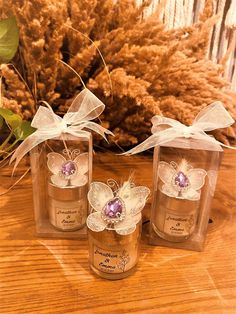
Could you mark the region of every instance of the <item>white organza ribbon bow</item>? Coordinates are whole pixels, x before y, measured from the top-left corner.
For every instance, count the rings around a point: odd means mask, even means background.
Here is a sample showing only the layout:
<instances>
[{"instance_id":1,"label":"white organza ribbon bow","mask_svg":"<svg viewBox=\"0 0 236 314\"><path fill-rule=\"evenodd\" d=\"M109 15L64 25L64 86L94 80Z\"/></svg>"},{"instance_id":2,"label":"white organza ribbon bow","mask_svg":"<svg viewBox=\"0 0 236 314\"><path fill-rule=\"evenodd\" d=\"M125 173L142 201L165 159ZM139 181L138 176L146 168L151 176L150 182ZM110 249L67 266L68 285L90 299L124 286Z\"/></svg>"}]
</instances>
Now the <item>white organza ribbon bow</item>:
<instances>
[{"instance_id":1,"label":"white organza ribbon bow","mask_svg":"<svg viewBox=\"0 0 236 314\"><path fill-rule=\"evenodd\" d=\"M158 145L164 144L177 138L192 138L204 141L209 142L217 146L221 145L225 147L233 148L235 147L228 146L218 141L213 137L205 133L205 132L214 130L220 128L224 128L228 127L234 123L234 121L228 112L224 107L221 102L216 102L206 107L198 113L191 126L187 126L173 119L160 116L155 116L151 119L153 124L152 131L153 135L152 135L143 142L125 153L123 154L135 154L149 149Z\"/></svg>"},{"instance_id":2,"label":"white organza ribbon bow","mask_svg":"<svg viewBox=\"0 0 236 314\"><path fill-rule=\"evenodd\" d=\"M64 133L68 133L77 137L82 136L88 136L88 131L83 129L89 129L96 132L106 139L105 134L114 135L109 131L96 123L91 121L99 116L103 112L105 105L91 92L86 88L84 88L73 101L66 114L62 118L55 114L50 106L46 107L40 106L35 115L32 121L31 126L37 129L34 133L24 140L24 142L17 148L10 161L10 163L15 160L16 160L14 168L16 167L25 154L39 144L49 139L58 137Z\"/></svg>"}]
</instances>

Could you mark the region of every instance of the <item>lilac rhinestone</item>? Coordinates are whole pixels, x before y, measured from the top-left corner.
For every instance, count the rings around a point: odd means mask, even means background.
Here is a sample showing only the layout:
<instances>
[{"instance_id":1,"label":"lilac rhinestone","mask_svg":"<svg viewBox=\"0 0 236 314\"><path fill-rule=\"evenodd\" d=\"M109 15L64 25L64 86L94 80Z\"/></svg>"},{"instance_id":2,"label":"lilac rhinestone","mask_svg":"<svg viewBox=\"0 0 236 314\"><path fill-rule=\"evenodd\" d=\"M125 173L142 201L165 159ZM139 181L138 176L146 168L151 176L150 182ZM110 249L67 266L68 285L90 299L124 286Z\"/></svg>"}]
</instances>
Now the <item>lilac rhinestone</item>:
<instances>
[{"instance_id":1,"label":"lilac rhinestone","mask_svg":"<svg viewBox=\"0 0 236 314\"><path fill-rule=\"evenodd\" d=\"M120 199L118 198L113 198L115 199L110 200L106 205L104 209L104 213L107 217L112 219L120 216L123 210L123 205Z\"/></svg>"},{"instance_id":2,"label":"lilac rhinestone","mask_svg":"<svg viewBox=\"0 0 236 314\"><path fill-rule=\"evenodd\" d=\"M75 173L76 169L76 166L74 162L72 161L69 161L65 162L62 166L61 171L63 175L68 176L69 176Z\"/></svg>"},{"instance_id":3,"label":"lilac rhinestone","mask_svg":"<svg viewBox=\"0 0 236 314\"><path fill-rule=\"evenodd\" d=\"M175 184L179 186L180 188L184 188L189 186L189 181L187 177L184 173L180 171L179 173L178 171L178 173L174 180Z\"/></svg>"}]
</instances>

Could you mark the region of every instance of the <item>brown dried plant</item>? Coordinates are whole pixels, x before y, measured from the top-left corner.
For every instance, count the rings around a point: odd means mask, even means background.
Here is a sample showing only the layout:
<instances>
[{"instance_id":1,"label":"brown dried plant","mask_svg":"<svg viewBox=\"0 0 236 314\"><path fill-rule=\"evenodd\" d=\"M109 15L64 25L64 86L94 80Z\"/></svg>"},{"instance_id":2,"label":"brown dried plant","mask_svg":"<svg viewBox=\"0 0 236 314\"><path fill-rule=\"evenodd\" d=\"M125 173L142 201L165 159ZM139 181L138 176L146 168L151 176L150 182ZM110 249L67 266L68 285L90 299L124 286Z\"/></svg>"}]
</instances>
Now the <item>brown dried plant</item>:
<instances>
[{"instance_id":1,"label":"brown dried plant","mask_svg":"<svg viewBox=\"0 0 236 314\"><path fill-rule=\"evenodd\" d=\"M206 51L208 43L208 35L216 20L212 13L212 1L208 0L200 22L190 27L174 30L166 30L164 24L158 20L158 11L148 18L143 18L146 8L150 5L150 1L145 1L141 7L137 7L135 0L71 0L10 0L2 1L0 6L2 18L14 14L17 19L20 32L20 47L13 63L29 86L29 91L12 65L2 65L0 69L3 81L4 104L29 119L33 117L39 100L47 100L55 111L61 114L65 113L71 100L82 88L81 83L76 75L62 64L58 60L66 62L77 71L90 90L94 93L107 105L101 118L103 125L109 128L116 136L110 141L124 147L136 144L149 136L151 126L150 119L155 114L162 114L190 125L199 110L216 100L222 101L233 117L236 118L236 94L225 89L227 83L222 79L223 67L206 59ZM217 138L227 143L229 138L235 138L234 128L229 128L215 132ZM112 83L112 90L107 72L96 47L100 50L106 62Z\"/></svg>"}]
</instances>

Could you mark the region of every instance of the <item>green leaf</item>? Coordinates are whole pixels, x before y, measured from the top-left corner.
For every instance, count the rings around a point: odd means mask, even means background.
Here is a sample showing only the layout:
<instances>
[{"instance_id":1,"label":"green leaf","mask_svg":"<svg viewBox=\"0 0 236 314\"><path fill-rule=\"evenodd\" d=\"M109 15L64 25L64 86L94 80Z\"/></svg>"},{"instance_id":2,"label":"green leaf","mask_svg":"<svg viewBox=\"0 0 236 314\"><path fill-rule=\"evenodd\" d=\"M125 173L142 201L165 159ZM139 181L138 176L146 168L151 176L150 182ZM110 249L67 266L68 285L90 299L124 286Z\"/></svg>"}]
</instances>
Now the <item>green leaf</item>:
<instances>
[{"instance_id":1,"label":"green leaf","mask_svg":"<svg viewBox=\"0 0 236 314\"><path fill-rule=\"evenodd\" d=\"M14 130L18 128L22 123L22 118L18 115L14 113L10 110L4 108L0 108L0 116L2 116L5 120L8 125Z\"/></svg>"},{"instance_id":2,"label":"green leaf","mask_svg":"<svg viewBox=\"0 0 236 314\"><path fill-rule=\"evenodd\" d=\"M6 63L10 61L14 56L17 50L19 42L19 33L15 17L11 17L0 21L0 62L2 63Z\"/></svg>"},{"instance_id":3,"label":"green leaf","mask_svg":"<svg viewBox=\"0 0 236 314\"><path fill-rule=\"evenodd\" d=\"M15 134L16 139L20 140L24 140L25 139L30 135L33 133L34 133L35 129L32 127L30 122L28 121L22 121L22 123L14 132L14 136Z\"/></svg>"},{"instance_id":4,"label":"green leaf","mask_svg":"<svg viewBox=\"0 0 236 314\"><path fill-rule=\"evenodd\" d=\"M11 115L6 119L5 120L10 127L14 130L20 126L22 122L22 118L18 115L17 114L13 114Z\"/></svg>"},{"instance_id":5,"label":"green leaf","mask_svg":"<svg viewBox=\"0 0 236 314\"><path fill-rule=\"evenodd\" d=\"M3 118L4 116L5 115L9 115L14 113L10 110L5 108L3 108L1 106L0 110L0 114Z\"/></svg>"},{"instance_id":6,"label":"green leaf","mask_svg":"<svg viewBox=\"0 0 236 314\"><path fill-rule=\"evenodd\" d=\"M23 140L25 139L35 131L35 128L31 127L31 123L29 121L25 121L18 115L12 112L11 110L3 108L0 108L0 128L1 126L1 120L3 124L3 119L4 119L11 129L11 133L15 135L16 140Z\"/></svg>"}]
</instances>

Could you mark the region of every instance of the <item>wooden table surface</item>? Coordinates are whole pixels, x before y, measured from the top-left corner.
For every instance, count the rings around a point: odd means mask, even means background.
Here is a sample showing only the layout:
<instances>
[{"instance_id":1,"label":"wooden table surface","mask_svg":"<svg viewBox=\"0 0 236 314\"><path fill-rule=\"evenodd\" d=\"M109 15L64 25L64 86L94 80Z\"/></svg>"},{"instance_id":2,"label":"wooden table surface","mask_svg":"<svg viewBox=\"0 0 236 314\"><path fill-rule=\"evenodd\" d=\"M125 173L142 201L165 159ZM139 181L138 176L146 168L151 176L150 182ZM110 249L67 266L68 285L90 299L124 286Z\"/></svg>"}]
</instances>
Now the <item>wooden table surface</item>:
<instances>
[{"instance_id":1,"label":"wooden table surface","mask_svg":"<svg viewBox=\"0 0 236 314\"><path fill-rule=\"evenodd\" d=\"M10 192L0 198L0 313L115 313L236 313L236 200L235 196L236 186L236 152L226 150L219 176L211 217L212 221L209 225L207 240L204 252L194 252L147 245L147 225L144 229L141 246L141 254L137 270L135 274L125 279L116 281L109 281L95 276L89 269L88 261L87 240L68 240L36 238L33 213L31 178L29 174ZM94 156L94 180L105 180L109 178L119 179L128 177L131 172L135 171L136 183L151 187L152 175L152 157L142 156L126 157L99 153ZM1 191L11 183L10 170L4 167L0 173ZM16 171L19 177L27 167L27 160L24 165ZM150 206L149 201L145 215L147 217Z\"/></svg>"}]
</instances>

